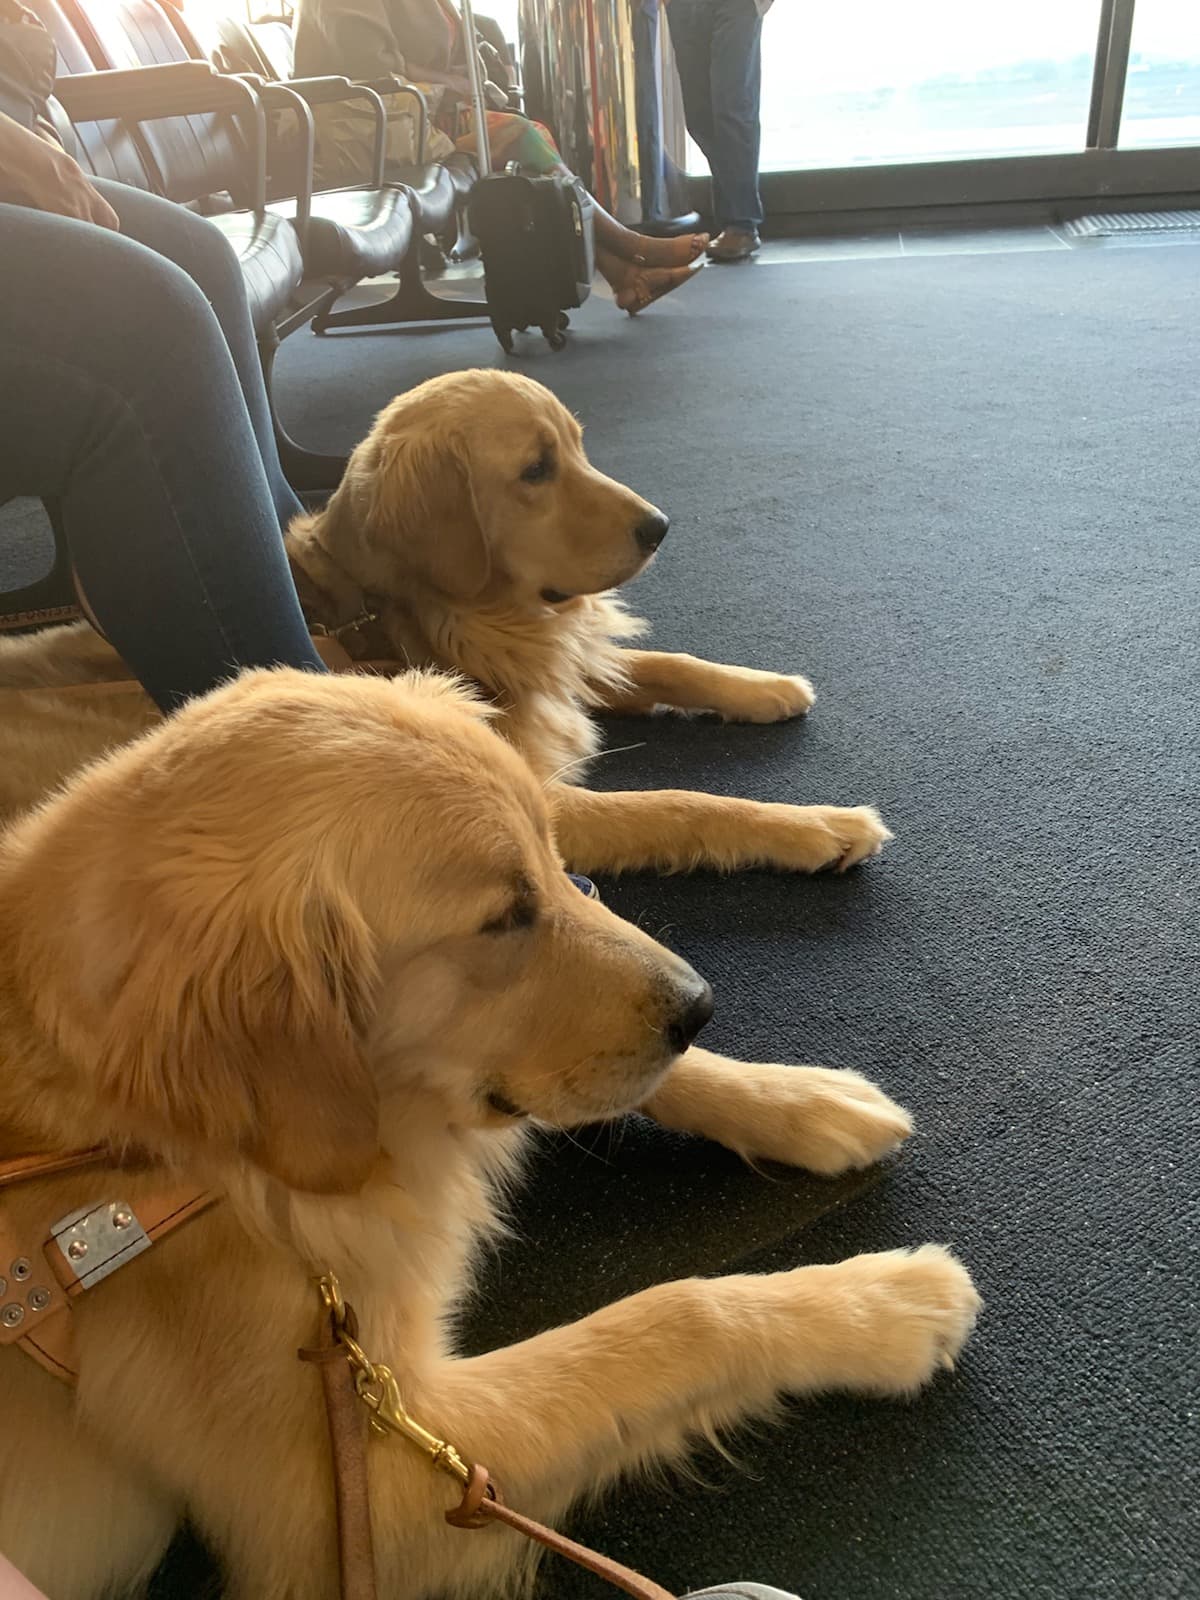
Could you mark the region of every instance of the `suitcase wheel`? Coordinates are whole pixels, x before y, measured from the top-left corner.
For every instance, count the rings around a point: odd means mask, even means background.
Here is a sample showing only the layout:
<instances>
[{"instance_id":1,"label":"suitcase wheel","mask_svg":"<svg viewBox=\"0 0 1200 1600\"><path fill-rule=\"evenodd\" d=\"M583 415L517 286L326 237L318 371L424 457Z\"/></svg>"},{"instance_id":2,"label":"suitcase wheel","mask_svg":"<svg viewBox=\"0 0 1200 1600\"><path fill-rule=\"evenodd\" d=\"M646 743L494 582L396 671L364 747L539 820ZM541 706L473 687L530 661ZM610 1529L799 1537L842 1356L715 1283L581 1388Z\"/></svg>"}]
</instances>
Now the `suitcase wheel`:
<instances>
[{"instance_id":1,"label":"suitcase wheel","mask_svg":"<svg viewBox=\"0 0 1200 1600\"><path fill-rule=\"evenodd\" d=\"M543 325L542 330L543 335L552 350L557 351L565 347L567 339L560 320L554 324Z\"/></svg>"},{"instance_id":2,"label":"suitcase wheel","mask_svg":"<svg viewBox=\"0 0 1200 1600\"><path fill-rule=\"evenodd\" d=\"M492 318L492 325L495 336L506 354L511 355L514 350L514 342L512 329L499 324Z\"/></svg>"}]
</instances>

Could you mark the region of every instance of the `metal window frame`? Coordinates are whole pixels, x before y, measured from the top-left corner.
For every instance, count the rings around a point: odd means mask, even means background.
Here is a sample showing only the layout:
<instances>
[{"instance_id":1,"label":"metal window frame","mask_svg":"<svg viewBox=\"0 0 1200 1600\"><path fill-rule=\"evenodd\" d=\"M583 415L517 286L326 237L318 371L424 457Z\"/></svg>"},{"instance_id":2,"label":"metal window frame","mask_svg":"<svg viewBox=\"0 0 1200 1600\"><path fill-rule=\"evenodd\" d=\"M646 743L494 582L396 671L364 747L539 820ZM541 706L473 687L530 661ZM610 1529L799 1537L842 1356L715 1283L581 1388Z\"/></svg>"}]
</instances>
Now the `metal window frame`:
<instances>
[{"instance_id":1,"label":"metal window frame","mask_svg":"<svg viewBox=\"0 0 1200 1600\"><path fill-rule=\"evenodd\" d=\"M1136 0L1102 0L1101 11L1094 62L1092 89L1086 139L1087 149L1115 149L1118 144Z\"/></svg>"}]
</instances>

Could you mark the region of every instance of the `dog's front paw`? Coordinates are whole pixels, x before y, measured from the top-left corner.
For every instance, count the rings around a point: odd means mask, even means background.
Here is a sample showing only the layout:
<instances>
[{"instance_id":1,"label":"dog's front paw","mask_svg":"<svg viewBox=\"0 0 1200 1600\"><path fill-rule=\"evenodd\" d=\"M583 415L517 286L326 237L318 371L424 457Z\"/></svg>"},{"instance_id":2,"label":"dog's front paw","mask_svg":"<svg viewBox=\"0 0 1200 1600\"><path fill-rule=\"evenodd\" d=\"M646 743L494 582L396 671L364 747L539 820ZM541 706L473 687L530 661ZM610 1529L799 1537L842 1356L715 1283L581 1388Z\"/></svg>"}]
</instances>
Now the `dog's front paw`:
<instances>
[{"instance_id":1,"label":"dog's front paw","mask_svg":"<svg viewBox=\"0 0 1200 1600\"><path fill-rule=\"evenodd\" d=\"M808 1066L766 1066L745 1069L753 1090L755 1114L739 1140L743 1154L805 1168L824 1177L872 1165L898 1149L912 1132L912 1117L871 1082L856 1072Z\"/></svg>"},{"instance_id":2,"label":"dog's front paw","mask_svg":"<svg viewBox=\"0 0 1200 1600\"><path fill-rule=\"evenodd\" d=\"M974 1326L982 1302L965 1267L943 1246L928 1244L917 1248L856 1256L825 1270L837 1285L837 1305L845 1324L830 1328L831 1337L840 1340L843 1383L854 1390L887 1395L908 1395L920 1389L941 1369L952 1367Z\"/></svg>"},{"instance_id":3,"label":"dog's front paw","mask_svg":"<svg viewBox=\"0 0 1200 1600\"><path fill-rule=\"evenodd\" d=\"M789 815L792 826L785 831L790 837L780 841L779 865L794 870L813 872L828 869L843 871L877 854L893 836L873 806L841 807L819 805L780 809Z\"/></svg>"},{"instance_id":4,"label":"dog's front paw","mask_svg":"<svg viewBox=\"0 0 1200 1600\"><path fill-rule=\"evenodd\" d=\"M808 713L815 701L815 692L811 683L804 676L775 674L748 669L739 669L739 680L720 710L727 720L764 724L793 719Z\"/></svg>"}]
</instances>

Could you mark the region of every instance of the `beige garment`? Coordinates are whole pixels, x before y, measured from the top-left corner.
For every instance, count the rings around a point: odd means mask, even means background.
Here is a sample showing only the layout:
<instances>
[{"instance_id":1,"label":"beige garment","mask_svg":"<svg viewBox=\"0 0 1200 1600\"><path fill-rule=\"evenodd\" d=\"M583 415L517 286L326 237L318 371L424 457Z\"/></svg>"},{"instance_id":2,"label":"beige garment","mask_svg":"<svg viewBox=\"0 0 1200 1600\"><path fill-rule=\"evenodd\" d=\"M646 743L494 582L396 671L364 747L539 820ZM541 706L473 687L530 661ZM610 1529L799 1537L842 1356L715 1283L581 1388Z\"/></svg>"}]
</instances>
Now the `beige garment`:
<instances>
[{"instance_id":1,"label":"beige garment","mask_svg":"<svg viewBox=\"0 0 1200 1600\"><path fill-rule=\"evenodd\" d=\"M360 104L349 103L317 107L314 112L317 146L314 167L318 188L345 187L370 181L375 133L375 118ZM384 177L394 175L397 167L418 162L417 123L411 100L404 96L383 96L388 118ZM426 163L440 161L455 150L454 142L431 122L427 127L424 159ZM442 86L420 85L433 112L443 92Z\"/></svg>"},{"instance_id":2,"label":"beige garment","mask_svg":"<svg viewBox=\"0 0 1200 1600\"><path fill-rule=\"evenodd\" d=\"M389 73L405 76L406 59L436 67L447 46L438 39L447 25L436 3L418 0L300 0L295 19L296 69L298 76L345 75L356 81L370 81ZM365 181L370 176L375 122L364 105L352 103L317 108L315 115L317 137L316 176L321 186L348 185ZM388 112L386 170L417 161L416 122L410 99L384 96ZM425 160L434 160L454 149L451 140L431 126L428 132ZM439 87L423 86L431 112L435 111L444 91Z\"/></svg>"},{"instance_id":3,"label":"beige garment","mask_svg":"<svg viewBox=\"0 0 1200 1600\"><path fill-rule=\"evenodd\" d=\"M375 78L385 73L405 74L406 60L428 68L449 66L448 23L435 0L299 0L295 17L296 71L301 76L340 73L359 80Z\"/></svg>"}]
</instances>

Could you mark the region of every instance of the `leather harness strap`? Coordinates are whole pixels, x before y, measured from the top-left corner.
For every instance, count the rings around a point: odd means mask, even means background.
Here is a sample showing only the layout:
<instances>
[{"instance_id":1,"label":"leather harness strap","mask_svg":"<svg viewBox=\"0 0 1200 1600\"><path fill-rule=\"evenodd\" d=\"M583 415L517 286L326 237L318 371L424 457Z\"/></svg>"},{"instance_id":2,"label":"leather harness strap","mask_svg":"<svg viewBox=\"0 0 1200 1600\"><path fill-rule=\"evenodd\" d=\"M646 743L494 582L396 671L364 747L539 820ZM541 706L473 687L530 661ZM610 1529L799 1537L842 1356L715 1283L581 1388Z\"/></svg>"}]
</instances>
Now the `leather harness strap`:
<instances>
[{"instance_id":1,"label":"leather harness strap","mask_svg":"<svg viewBox=\"0 0 1200 1600\"><path fill-rule=\"evenodd\" d=\"M217 1202L217 1192L197 1190L194 1186L170 1186L141 1196L135 1206L118 1197L97 1199L49 1225L19 1225L0 1208L0 1346L15 1344L54 1376L70 1384L77 1380L72 1321L68 1313L73 1300L136 1257L160 1239ZM0 1191L37 1178L85 1167L112 1167L111 1153L99 1147L86 1150L18 1156L0 1162ZM119 1189L119 1176L114 1173L104 1187L107 1196Z\"/></svg>"},{"instance_id":2,"label":"leather harness strap","mask_svg":"<svg viewBox=\"0 0 1200 1600\"><path fill-rule=\"evenodd\" d=\"M0 1189L13 1186L35 1176L46 1176L81 1167L98 1164L106 1153L102 1147L97 1146L75 1151L52 1154L40 1153L22 1155L0 1160Z\"/></svg>"}]
</instances>

